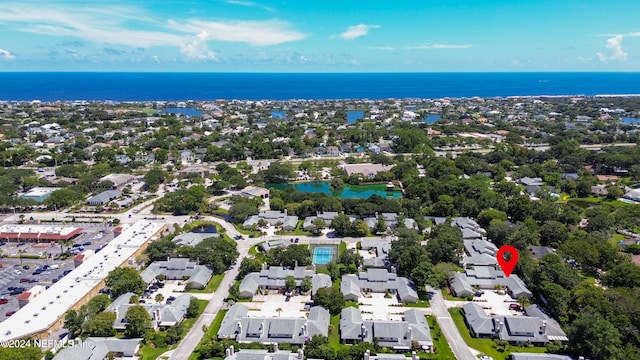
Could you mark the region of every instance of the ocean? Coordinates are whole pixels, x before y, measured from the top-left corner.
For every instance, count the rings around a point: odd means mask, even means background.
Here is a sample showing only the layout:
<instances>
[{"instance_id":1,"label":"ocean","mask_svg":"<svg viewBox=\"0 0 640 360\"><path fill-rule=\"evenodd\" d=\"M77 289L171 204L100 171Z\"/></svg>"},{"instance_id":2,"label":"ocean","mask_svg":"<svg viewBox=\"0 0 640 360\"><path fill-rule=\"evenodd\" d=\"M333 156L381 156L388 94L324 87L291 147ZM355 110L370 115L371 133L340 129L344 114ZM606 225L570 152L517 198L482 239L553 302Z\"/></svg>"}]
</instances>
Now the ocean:
<instances>
[{"instance_id":1,"label":"ocean","mask_svg":"<svg viewBox=\"0 0 640 360\"><path fill-rule=\"evenodd\" d=\"M129 101L171 101L232 99L245 100L336 99L438 98L532 96L640 94L640 73L578 73L574 72L532 73L87 73L24 72L20 73L6 73L0 73L0 101L29 101L33 100L50 101L96 100Z\"/></svg>"}]
</instances>

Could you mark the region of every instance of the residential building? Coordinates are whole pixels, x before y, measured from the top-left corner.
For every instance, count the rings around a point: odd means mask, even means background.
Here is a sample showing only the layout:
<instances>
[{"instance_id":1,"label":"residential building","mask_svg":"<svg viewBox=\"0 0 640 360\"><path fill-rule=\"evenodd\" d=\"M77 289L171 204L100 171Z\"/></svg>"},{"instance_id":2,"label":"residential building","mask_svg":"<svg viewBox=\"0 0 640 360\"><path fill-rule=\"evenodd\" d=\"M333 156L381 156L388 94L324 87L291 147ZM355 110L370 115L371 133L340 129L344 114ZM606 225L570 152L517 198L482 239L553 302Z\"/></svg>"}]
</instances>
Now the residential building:
<instances>
[{"instance_id":1,"label":"residential building","mask_svg":"<svg viewBox=\"0 0 640 360\"><path fill-rule=\"evenodd\" d=\"M368 163L364 163L360 164L344 164L339 167L346 172L347 176L358 174L362 175L367 178L372 178L376 176L378 172L386 172L390 171L393 167L392 165L387 165ZM378 152L379 152L379 147L375 146Z\"/></svg>"},{"instance_id":2,"label":"residential building","mask_svg":"<svg viewBox=\"0 0 640 360\"><path fill-rule=\"evenodd\" d=\"M429 350L433 346L433 342L425 315L420 311L416 309L411 309L404 312L403 321L383 320L363 320L361 311L357 308L351 307L347 307L342 310L340 320L340 335L341 341L348 344L362 341L372 343L375 337L381 346L400 351L410 350L415 341L425 350Z\"/></svg>"},{"instance_id":3,"label":"residential building","mask_svg":"<svg viewBox=\"0 0 640 360\"><path fill-rule=\"evenodd\" d=\"M328 336L328 330L330 319L329 311L322 307L316 306L311 308L306 318L302 317L293 318L283 317L276 317L248 316L249 308L242 304L235 304L228 311L223 319L217 335L218 339L233 339L241 343L245 343L256 342L264 344L269 343L278 343L303 344L315 335Z\"/></svg>"},{"instance_id":4,"label":"residential building","mask_svg":"<svg viewBox=\"0 0 640 360\"><path fill-rule=\"evenodd\" d=\"M468 303L462 306L465 320L474 337L493 338L506 341L512 344L524 344L545 345L551 341L567 342L568 338L557 322L552 318L547 315L536 305L528 306L525 310L526 316L491 316L487 315L482 307L476 303Z\"/></svg>"},{"instance_id":5,"label":"residential building","mask_svg":"<svg viewBox=\"0 0 640 360\"><path fill-rule=\"evenodd\" d=\"M295 279L298 287L304 278L308 277L312 279L312 295L321 287L330 287L332 283L329 275L325 274L316 274L314 269L308 269L302 266L298 266L292 269L276 266L272 266L267 269L265 268L259 272L250 273L245 276L239 287L239 296L245 298L251 298L256 293L258 289L265 289L272 290L283 289L285 286L285 278L292 275Z\"/></svg>"},{"instance_id":6,"label":"residential building","mask_svg":"<svg viewBox=\"0 0 640 360\"><path fill-rule=\"evenodd\" d=\"M219 237L219 234L215 233L187 232L189 233L183 233L178 235L171 240L179 246L195 246L201 242L205 239L213 237Z\"/></svg>"},{"instance_id":7,"label":"residential building","mask_svg":"<svg viewBox=\"0 0 640 360\"><path fill-rule=\"evenodd\" d=\"M341 287L341 291L346 300L355 301L365 293L371 292L376 293L385 293L390 292L397 295L398 299L403 302L416 302L419 298L417 292L409 279L402 277L397 277L396 273L391 273L384 269L370 268L365 271L361 271L357 275L351 274L342 275Z\"/></svg>"},{"instance_id":8,"label":"residential building","mask_svg":"<svg viewBox=\"0 0 640 360\"><path fill-rule=\"evenodd\" d=\"M361 250L367 250L370 254L376 254L373 256L363 256L363 267L368 268L372 267L375 268L387 268L387 263L388 253L391 248L391 243L387 241L371 240L366 239L368 238L363 238L361 242Z\"/></svg>"},{"instance_id":9,"label":"residential building","mask_svg":"<svg viewBox=\"0 0 640 360\"><path fill-rule=\"evenodd\" d=\"M315 231L316 229L314 222L317 219L321 219L325 222L325 226L330 226L332 220L340 213L336 212L317 212L316 216L310 216L306 217L303 223L303 229L306 231Z\"/></svg>"},{"instance_id":10,"label":"residential building","mask_svg":"<svg viewBox=\"0 0 640 360\"><path fill-rule=\"evenodd\" d=\"M54 360L99 360L109 358L109 353L118 359L137 359L137 353L140 346L141 338L127 339L96 337L90 337L85 339L81 343L75 344L79 340L74 340L74 346L64 347L55 355Z\"/></svg>"},{"instance_id":11,"label":"residential building","mask_svg":"<svg viewBox=\"0 0 640 360\"><path fill-rule=\"evenodd\" d=\"M380 216L382 216L387 227L392 229L397 228L399 220L402 220L407 228L412 229L416 229L417 225L414 219L408 218L403 218L396 213L375 213L374 217L369 217L362 219L367 225L370 229L374 229L377 223Z\"/></svg>"},{"instance_id":12,"label":"residential building","mask_svg":"<svg viewBox=\"0 0 640 360\"><path fill-rule=\"evenodd\" d=\"M265 188L258 187L252 186L248 186L241 190L240 195L240 196L250 198L259 197L263 199L265 199L269 198L269 190Z\"/></svg>"},{"instance_id":13,"label":"residential building","mask_svg":"<svg viewBox=\"0 0 640 360\"><path fill-rule=\"evenodd\" d=\"M112 327L117 330L125 330L127 324L125 318L127 310L131 307L136 305L144 307L151 317L151 324L154 329L170 327L180 322L185 318L192 296L187 294L177 296L175 300L169 304L156 303L150 301L147 303L130 303L130 298L136 294L131 293L125 293L113 301L105 310L116 314L116 318Z\"/></svg>"},{"instance_id":14,"label":"residential building","mask_svg":"<svg viewBox=\"0 0 640 360\"><path fill-rule=\"evenodd\" d=\"M168 280L184 280L187 288L202 288L207 285L213 273L211 269L203 265L197 265L197 263L187 258L170 258L165 261L156 261L150 264L141 274L142 279L148 284L152 283L158 275L163 275Z\"/></svg>"},{"instance_id":15,"label":"residential building","mask_svg":"<svg viewBox=\"0 0 640 360\"><path fill-rule=\"evenodd\" d=\"M527 353L511 353L509 360L574 360L571 356L556 354L549 354Z\"/></svg>"},{"instance_id":16,"label":"residential building","mask_svg":"<svg viewBox=\"0 0 640 360\"><path fill-rule=\"evenodd\" d=\"M304 360L304 353L302 349L300 349L296 352L292 352L287 350L274 350L273 352L269 352L269 350L255 349L243 349L236 352L232 346L225 350L225 356L224 360ZM274 348L277 348L278 343L274 343Z\"/></svg>"},{"instance_id":17,"label":"residential building","mask_svg":"<svg viewBox=\"0 0 640 360\"><path fill-rule=\"evenodd\" d=\"M261 212L257 215L248 216L245 220L243 224L243 229L251 229L254 225L258 224L262 219L272 226L281 225L282 229L288 231L294 230L297 226L298 216L289 216L285 209L285 213L277 211L270 210Z\"/></svg>"},{"instance_id":18,"label":"residential building","mask_svg":"<svg viewBox=\"0 0 640 360\"><path fill-rule=\"evenodd\" d=\"M100 182L109 181L113 183L112 190L121 189L125 187L125 186L130 184L134 182L135 178L133 175L125 174L109 174L99 179Z\"/></svg>"}]
</instances>

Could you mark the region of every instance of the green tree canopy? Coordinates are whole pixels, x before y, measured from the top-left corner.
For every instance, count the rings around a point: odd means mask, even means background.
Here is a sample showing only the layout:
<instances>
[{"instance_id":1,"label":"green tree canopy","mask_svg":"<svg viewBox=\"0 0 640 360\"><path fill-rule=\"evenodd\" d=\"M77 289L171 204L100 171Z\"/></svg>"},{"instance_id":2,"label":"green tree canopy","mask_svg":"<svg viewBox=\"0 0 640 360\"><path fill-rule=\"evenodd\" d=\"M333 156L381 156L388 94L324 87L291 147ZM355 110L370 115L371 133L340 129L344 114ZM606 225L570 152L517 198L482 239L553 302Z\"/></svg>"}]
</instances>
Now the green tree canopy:
<instances>
[{"instance_id":1,"label":"green tree canopy","mask_svg":"<svg viewBox=\"0 0 640 360\"><path fill-rule=\"evenodd\" d=\"M113 269L107 276L105 282L107 286L111 288L112 294L115 298L125 293L130 292L137 294L142 294L146 288L146 284L142 279L139 273L134 268L126 267Z\"/></svg>"}]
</instances>

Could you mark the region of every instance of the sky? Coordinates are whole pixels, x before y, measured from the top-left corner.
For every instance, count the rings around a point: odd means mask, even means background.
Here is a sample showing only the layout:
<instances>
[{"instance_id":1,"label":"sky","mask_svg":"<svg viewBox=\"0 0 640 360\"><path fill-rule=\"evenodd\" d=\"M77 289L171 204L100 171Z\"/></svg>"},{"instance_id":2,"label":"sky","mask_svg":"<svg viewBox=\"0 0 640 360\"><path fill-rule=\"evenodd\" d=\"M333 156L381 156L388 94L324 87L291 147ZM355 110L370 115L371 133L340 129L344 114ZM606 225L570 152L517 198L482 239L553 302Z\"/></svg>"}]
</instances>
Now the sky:
<instances>
[{"instance_id":1,"label":"sky","mask_svg":"<svg viewBox=\"0 0 640 360\"><path fill-rule=\"evenodd\" d=\"M17 1L1 0L0 5L0 71L135 71L168 72L513 72L576 71L640 71L640 1L634 0L493 0L441 1L421 0L321 0L96 0L92 2L76 0Z\"/></svg>"}]
</instances>

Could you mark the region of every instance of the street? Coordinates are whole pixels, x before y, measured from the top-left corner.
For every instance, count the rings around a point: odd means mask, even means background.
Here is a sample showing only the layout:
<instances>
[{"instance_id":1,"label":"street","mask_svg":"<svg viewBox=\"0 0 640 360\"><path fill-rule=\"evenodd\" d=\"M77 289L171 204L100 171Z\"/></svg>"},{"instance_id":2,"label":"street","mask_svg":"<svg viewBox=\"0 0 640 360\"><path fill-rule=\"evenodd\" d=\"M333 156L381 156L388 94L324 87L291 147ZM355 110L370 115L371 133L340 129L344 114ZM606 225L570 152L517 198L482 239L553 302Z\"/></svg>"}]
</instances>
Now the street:
<instances>
[{"instance_id":1,"label":"street","mask_svg":"<svg viewBox=\"0 0 640 360\"><path fill-rule=\"evenodd\" d=\"M430 304L433 315L436 319L447 342L458 360L477 360L470 348L466 344L455 324L448 311L443 297L441 291L430 286L427 286L427 291L430 296Z\"/></svg>"}]
</instances>

